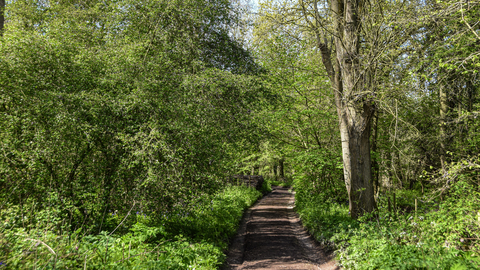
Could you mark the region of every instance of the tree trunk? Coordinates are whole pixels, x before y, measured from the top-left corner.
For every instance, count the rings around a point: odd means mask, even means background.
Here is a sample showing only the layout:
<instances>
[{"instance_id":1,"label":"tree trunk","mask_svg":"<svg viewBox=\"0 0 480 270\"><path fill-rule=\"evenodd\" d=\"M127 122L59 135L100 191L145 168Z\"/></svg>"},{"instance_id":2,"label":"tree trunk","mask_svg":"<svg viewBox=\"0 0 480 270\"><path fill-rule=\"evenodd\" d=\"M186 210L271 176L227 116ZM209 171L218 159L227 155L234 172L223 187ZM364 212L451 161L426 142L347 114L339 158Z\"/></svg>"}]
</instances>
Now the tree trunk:
<instances>
[{"instance_id":1,"label":"tree trunk","mask_svg":"<svg viewBox=\"0 0 480 270\"><path fill-rule=\"evenodd\" d=\"M364 213L373 211L375 207L371 166L370 144L371 124L375 109L373 101L369 100L367 88L362 83L362 77L358 58L359 52L360 21L357 17L359 13L359 6L363 5L362 0L355 1L351 0L331 0L331 7L333 12L335 28L334 41L336 55L335 68L332 63L331 56L331 51L326 42L322 43L319 31L317 33L317 41L322 57L322 61L330 78L335 98L340 127L345 184L348 193L350 214L352 218L356 218Z\"/></svg>"},{"instance_id":2,"label":"tree trunk","mask_svg":"<svg viewBox=\"0 0 480 270\"><path fill-rule=\"evenodd\" d=\"M351 217L356 218L364 213L373 211L375 207L371 166L370 144L371 122L371 118L365 117L358 117L354 118L347 113L343 113L340 122L340 129L342 144L342 152L345 182L349 198L349 208ZM365 116L369 116L368 107Z\"/></svg>"},{"instance_id":3,"label":"tree trunk","mask_svg":"<svg viewBox=\"0 0 480 270\"><path fill-rule=\"evenodd\" d=\"M277 178L276 165L276 163L274 160L271 164L271 173L272 177L276 182Z\"/></svg>"}]
</instances>

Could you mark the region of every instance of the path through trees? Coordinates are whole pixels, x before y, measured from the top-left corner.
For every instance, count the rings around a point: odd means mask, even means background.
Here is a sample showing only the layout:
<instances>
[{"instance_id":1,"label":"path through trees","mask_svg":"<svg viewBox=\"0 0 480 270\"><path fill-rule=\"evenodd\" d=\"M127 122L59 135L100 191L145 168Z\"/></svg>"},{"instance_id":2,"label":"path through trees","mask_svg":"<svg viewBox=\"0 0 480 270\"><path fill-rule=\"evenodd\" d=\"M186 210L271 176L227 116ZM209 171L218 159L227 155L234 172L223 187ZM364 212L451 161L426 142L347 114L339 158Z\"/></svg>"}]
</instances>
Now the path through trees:
<instances>
[{"instance_id":1,"label":"path through trees","mask_svg":"<svg viewBox=\"0 0 480 270\"><path fill-rule=\"evenodd\" d=\"M227 258L228 269L338 269L331 257L326 254L309 236L303 228L298 217L293 209L294 203L294 194L290 193L287 188L275 187L273 191L262 199L246 213L237 237L235 238Z\"/></svg>"}]
</instances>

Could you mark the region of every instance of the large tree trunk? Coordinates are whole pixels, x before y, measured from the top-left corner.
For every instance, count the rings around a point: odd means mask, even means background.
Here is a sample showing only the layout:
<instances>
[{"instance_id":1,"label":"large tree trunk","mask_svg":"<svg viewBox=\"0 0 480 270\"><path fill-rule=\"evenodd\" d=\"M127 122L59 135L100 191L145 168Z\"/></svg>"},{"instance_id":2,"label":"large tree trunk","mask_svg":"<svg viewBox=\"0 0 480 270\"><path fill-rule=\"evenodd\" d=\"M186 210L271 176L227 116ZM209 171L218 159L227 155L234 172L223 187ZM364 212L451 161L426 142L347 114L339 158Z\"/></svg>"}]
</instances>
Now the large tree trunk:
<instances>
[{"instance_id":1,"label":"large tree trunk","mask_svg":"<svg viewBox=\"0 0 480 270\"><path fill-rule=\"evenodd\" d=\"M345 184L348 192L350 213L352 218L356 218L364 213L373 211L375 207L371 166L370 144L371 124L375 109L373 101L369 99L366 87L360 71L360 66L358 58L359 50L360 22L358 16L360 8L363 4L362 0L331 0L331 7L334 15L335 31L334 36L336 57L335 66L331 62L331 51L326 42L321 42L320 33L317 31L317 38L318 46L322 54L322 61L329 75L334 93L340 127Z\"/></svg>"},{"instance_id":2,"label":"large tree trunk","mask_svg":"<svg viewBox=\"0 0 480 270\"><path fill-rule=\"evenodd\" d=\"M371 119L373 108L366 106L362 115L354 115L350 114L351 108L345 106L340 108L340 129L342 144L342 152L345 183L349 198L349 208L351 217L356 218L364 213L373 211L375 207L373 184L371 165L370 145L371 123Z\"/></svg>"}]
</instances>

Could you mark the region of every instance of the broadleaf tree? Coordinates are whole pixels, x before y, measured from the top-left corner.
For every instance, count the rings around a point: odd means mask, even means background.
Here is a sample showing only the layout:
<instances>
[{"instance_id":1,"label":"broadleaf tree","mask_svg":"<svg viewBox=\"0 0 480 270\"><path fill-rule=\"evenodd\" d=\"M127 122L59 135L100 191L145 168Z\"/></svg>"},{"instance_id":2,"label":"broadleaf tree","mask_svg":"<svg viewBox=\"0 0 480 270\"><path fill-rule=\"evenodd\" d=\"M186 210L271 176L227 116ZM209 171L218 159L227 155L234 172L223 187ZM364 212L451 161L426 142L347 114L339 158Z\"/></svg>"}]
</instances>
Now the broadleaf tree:
<instances>
[{"instance_id":1,"label":"broadleaf tree","mask_svg":"<svg viewBox=\"0 0 480 270\"><path fill-rule=\"evenodd\" d=\"M397 50L417 28L416 21L415 4L406 2L389 2L373 3L366 1L312 1L300 0L296 2L286 1L266 1L261 3L260 15L275 25L290 25L303 30L304 34L303 38L312 40L315 45L314 49L321 53L321 64L328 75L331 90L334 95L340 130L345 185L348 193L350 213L353 218L375 209L374 191L372 178L371 139L372 120L383 97L388 97L388 91L381 88L383 79L387 78L394 64L391 60L398 57L401 50Z\"/></svg>"}]
</instances>

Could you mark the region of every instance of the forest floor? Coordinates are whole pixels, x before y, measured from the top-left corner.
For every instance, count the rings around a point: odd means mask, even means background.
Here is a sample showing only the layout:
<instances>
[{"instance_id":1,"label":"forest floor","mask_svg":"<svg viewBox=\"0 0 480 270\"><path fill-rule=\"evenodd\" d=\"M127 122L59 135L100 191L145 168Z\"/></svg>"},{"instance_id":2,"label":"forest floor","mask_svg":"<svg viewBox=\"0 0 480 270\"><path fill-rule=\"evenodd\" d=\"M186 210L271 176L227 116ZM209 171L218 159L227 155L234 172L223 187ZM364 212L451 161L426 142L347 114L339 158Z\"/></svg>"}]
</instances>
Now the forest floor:
<instances>
[{"instance_id":1,"label":"forest floor","mask_svg":"<svg viewBox=\"0 0 480 270\"><path fill-rule=\"evenodd\" d=\"M227 255L227 263L224 269L238 270L249 269L320 269L324 270L331 269L341 269L336 265L332 255L325 252L320 247L306 231L301 224L300 220L293 209L295 199L294 194L288 191L288 188L278 187L273 187L272 192L260 200L251 208L246 212L242 221L237 235L234 239Z\"/></svg>"}]
</instances>

